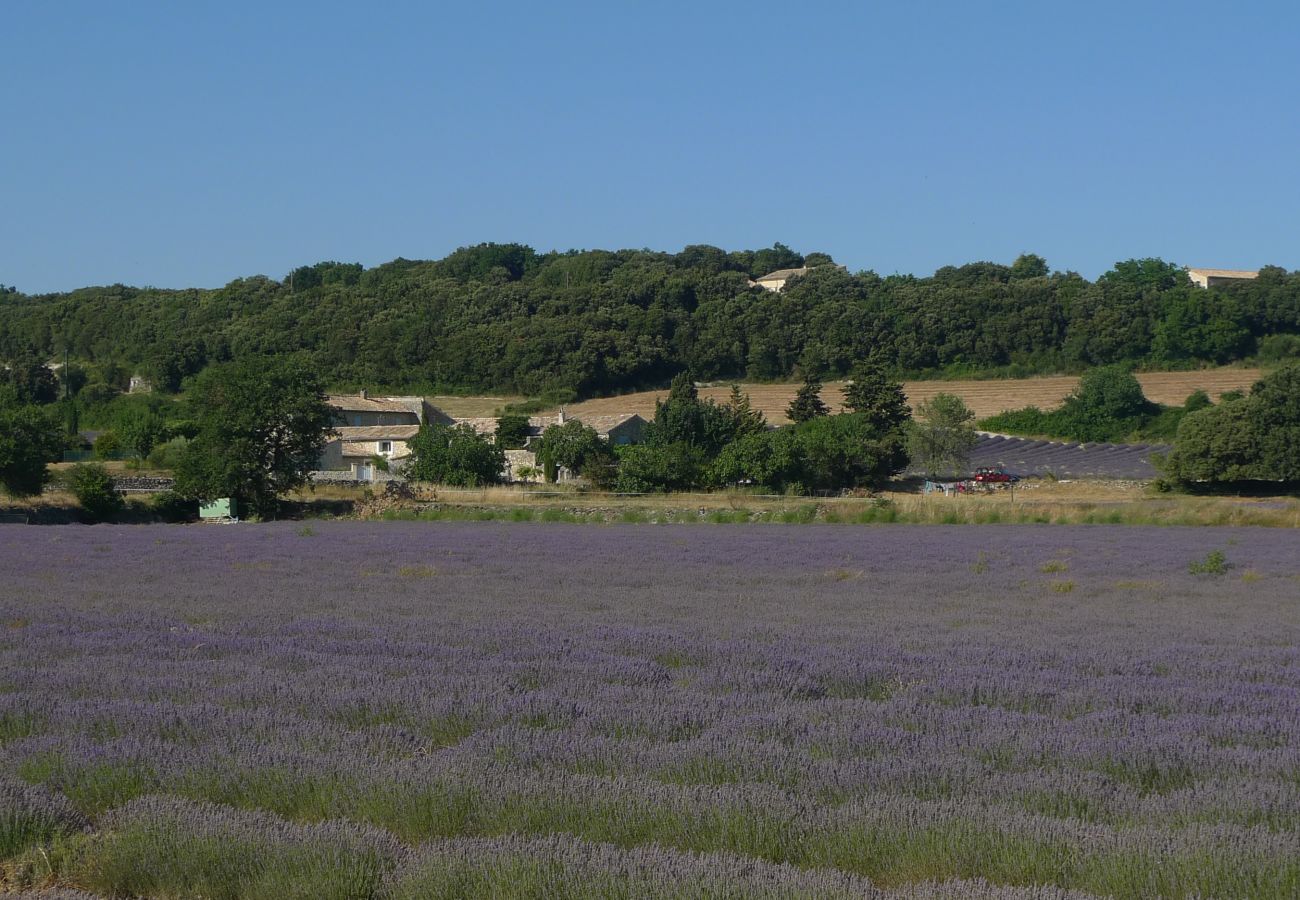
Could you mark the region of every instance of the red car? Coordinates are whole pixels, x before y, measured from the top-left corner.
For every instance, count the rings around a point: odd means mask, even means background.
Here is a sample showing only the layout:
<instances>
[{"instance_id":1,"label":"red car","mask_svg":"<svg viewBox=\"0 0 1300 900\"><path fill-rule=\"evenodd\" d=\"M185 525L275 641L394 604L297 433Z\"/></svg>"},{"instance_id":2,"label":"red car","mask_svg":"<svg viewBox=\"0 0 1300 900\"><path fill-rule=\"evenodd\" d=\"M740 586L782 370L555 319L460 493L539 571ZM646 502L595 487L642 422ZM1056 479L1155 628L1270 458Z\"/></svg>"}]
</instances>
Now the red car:
<instances>
[{"instance_id":1,"label":"red car","mask_svg":"<svg viewBox=\"0 0 1300 900\"><path fill-rule=\"evenodd\" d=\"M992 484L993 483L1014 483L1020 480L1019 476L1009 473L998 467L980 467L976 471L972 480L978 483Z\"/></svg>"}]
</instances>

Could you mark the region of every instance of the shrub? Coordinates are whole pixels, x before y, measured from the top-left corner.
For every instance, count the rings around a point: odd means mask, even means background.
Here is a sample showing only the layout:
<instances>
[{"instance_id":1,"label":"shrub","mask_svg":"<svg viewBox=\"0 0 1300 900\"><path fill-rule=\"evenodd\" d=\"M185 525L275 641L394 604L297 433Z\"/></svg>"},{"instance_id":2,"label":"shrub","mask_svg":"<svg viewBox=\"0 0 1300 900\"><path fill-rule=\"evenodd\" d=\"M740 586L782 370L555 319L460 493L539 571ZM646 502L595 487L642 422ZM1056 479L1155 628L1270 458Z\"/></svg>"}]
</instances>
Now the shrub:
<instances>
[{"instance_id":1,"label":"shrub","mask_svg":"<svg viewBox=\"0 0 1300 900\"><path fill-rule=\"evenodd\" d=\"M175 523L191 521L197 516L197 503L187 499L172 491L166 491L154 495L150 505L154 514L165 521Z\"/></svg>"},{"instance_id":2,"label":"shrub","mask_svg":"<svg viewBox=\"0 0 1300 900\"><path fill-rule=\"evenodd\" d=\"M86 514L94 521L103 521L111 519L123 509L123 501L121 495L115 489L111 475L103 465L96 463L74 465L68 477L69 488Z\"/></svg>"},{"instance_id":3,"label":"shrub","mask_svg":"<svg viewBox=\"0 0 1300 900\"><path fill-rule=\"evenodd\" d=\"M94 453L97 458L103 460L120 458L123 453L123 443L114 431L105 431L99 435L94 444Z\"/></svg>"},{"instance_id":4,"label":"shrub","mask_svg":"<svg viewBox=\"0 0 1300 900\"><path fill-rule=\"evenodd\" d=\"M155 468L172 470L177 467L189 443L189 439L185 437L176 437L154 447L148 455L148 463Z\"/></svg>"},{"instance_id":5,"label":"shrub","mask_svg":"<svg viewBox=\"0 0 1300 900\"><path fill-rule=\"evenodd\" d=\"M1204 559L1192 561L1188 567L1189 573L1195 574L1224 575L1230 566L1222 551L1214 550L1207 554Z\"/></svg>"}]
</instances>

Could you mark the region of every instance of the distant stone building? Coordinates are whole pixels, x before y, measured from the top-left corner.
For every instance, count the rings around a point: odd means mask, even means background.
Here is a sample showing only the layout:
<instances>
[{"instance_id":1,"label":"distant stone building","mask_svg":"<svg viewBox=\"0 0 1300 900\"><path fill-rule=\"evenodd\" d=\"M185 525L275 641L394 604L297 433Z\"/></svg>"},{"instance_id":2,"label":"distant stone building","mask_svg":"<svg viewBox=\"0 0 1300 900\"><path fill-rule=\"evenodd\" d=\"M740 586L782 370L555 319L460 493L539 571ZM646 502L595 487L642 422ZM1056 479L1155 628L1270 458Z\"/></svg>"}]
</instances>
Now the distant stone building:
<instances>
[{"instance_id":1,"label":"distant stone building","mask_svg":"<svg viewBox=\"0 0 1300 900\"><path fill-rule=\"evenodd\" d=\"M760 277L751 282L751 286L758 286L770 291L777 292L782 291L789 280L806 275L813 268L821 267L800 267L776 270ZM840 265L834 265L839 269L843 270L847 267Z\"/></svg>"},{"instance_id":2,"label":"distant stone building","mask_svg":"<svg viewBox=\"0 0 1300 900\"><path fill-rule=\"evenodd\" d=\"M387 466L389 473L399 472L409 454L409 443L425 423L450 423L452 419L420 397L372 397L364 390L357 395L330 395L327 400L333 411L334 433L327 442L317 467L322 479L367 481L382 480Z\"/></svg>"},{"instance_id":3,"label":"distant stone building","mask_svg":"<svg viewBox=\"0 0 1300 900\"><path fill-rule=\"evenodd\" d=\"M562 408L556 416L530 416L524 448L507 451L507 466L503 476L510 481L519 480L517 473L522 468L537 468L536 446L546 428L555 425L562 425L571 420L576 420L596 431L600 438L612 445L625 445L641 443L647 423L640 415L633 413L605 415L568 415ZM458 418L456 424L468 425L481 435L488 437L495 436L498 419L490 417ZM568 480L572 473L561 472L561 480Z\"/></svg>"},{"instance_id":4,"label":"distant stone building","mask_svg":"<svg viewBox=\"0 0 1300 900\"><path fill-rule=\"evenodd\" d=\"M1241 270L1231 270L1204 268L1187 268L1186 271L1191 281L1203 288L1217 287L1229 283L1257 279L1259 271Z\"/></svg>"}]
</instances>

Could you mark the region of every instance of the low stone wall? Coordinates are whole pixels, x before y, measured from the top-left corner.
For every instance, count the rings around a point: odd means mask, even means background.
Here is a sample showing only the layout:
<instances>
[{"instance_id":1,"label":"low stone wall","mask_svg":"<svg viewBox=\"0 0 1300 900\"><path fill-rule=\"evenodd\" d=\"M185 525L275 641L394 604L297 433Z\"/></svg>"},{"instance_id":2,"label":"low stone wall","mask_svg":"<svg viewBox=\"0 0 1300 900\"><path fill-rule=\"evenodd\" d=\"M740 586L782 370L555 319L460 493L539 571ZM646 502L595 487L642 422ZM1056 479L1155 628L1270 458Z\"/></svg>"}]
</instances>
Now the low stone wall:
<instances>
[{"instance_id":1,"label":"low stone wall","mask_svg":"<svg viewBox=\"0 0 1300 900\"><path fill-rule=\"evenodd\" d=\"M147 493L157 493L173 490L175 483L174 479L165 477L132 476L120 476L113 478L113 485L115 490L124 494Z\"/></svg>"},{"instance_id":2,"label":"low stone wall","mask_svg":"<svg viewBox=\"0 0 1300 900\"><path fill-rule=\"evenodd\" d=\"M351 471L318 470L310 473L311 483L320 484L348 485L363 486L375 484L405 481L400 476L391 472L376 471L373 480L369 481L360 480L354 477Z\"/></svg>"}]
</instances>

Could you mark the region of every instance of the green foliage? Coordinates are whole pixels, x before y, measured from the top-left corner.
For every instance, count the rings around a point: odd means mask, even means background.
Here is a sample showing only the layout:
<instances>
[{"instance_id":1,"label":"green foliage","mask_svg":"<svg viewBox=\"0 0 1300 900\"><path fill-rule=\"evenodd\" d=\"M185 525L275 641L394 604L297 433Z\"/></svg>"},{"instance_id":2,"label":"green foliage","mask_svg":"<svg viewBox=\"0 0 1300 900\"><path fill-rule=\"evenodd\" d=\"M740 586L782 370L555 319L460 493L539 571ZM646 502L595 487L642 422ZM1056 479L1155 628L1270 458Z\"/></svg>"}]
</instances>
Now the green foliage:
<instances>
[{"instance_id":1,"label":"green foliage","mask_svg":"<svg viewBox=\"0 0 1300 900\"><path fill-rule=\"evenodd\" d=\"M657 402L655 415L646 432L646 443L659 447L682 445L693 448L706 455L715 455L744 429L752 431L754 422L751 409L747 418L743 408L720 405L710 400L702 400L689 373L681 373L673 379L668 396L665 400Z\"/></svg>"},{"instance_id":2,"label":"green foliage","mask_svg":"<svg viewBox=\"0 0 1300 900\"><path fill-rule=\"evenodd\" d=\"M504 449L519 449L524 447L528 437L530 425L528 416L515 413L509 413L498 417L495 435L496 444Z\"/></svg>"},{"instance_id":3,"label":"green foliage","mask_svg":"<svg viewBox=\"0 0 1300 900\"><path fill-rule=\"evenodd\" d=\"M1300 482L1300 365L1291 365L1275 371L1254 385L1249 396L1233 399L1224 394L1220 404L1189 413L1179 426L1174 446L1164 463L1165 475L1179 483L1226 484L1242 481Z\"/></svg>"},{"instance_id":4,"label":"green foliage","mask_svg":"<svg viewBox=\"0 0 1300 900\"><path fill-rule=\"evenodd\" d=\"M299 361L287 360L230 363L207 370L195 381L191 399L196 415L198 431L183 453L176 474L177 491L191 500L207 501L222 497L234 497L262 517L275 511L279 495L306 484L309 472L316 467L331 426L332 413L316 375Z\"/></svg>"},{"instance_id":5,"label":"green foliage","mask_svg":"<svg viewBox=\"0 0 1300 900\"><path fill-rule=\"evenodd\" d=\"M117 459L121 458L124 448L121 440L115 431L104 431L97 436L94 443L94 451L96 458L103 460Z\"/></svg>"},{"instance_id":6,"label":"green foliage","mask_svg":"<svg viewBox=\"0 0 1300 900\"><path fill-rule=\"evenodd\" d=\"M766 420L762 412L753 408L749 395L743 393L738 385L733 384L726 407L731 417L733 424L734 437L738 438L764 432L767 426Z\"/></svg>"},{"instance_id":7,"label":"green foliage","mask_svg":"<svg viewBox=\"0 0 1300 900\"><path fill-rule=\"evenodd\" d=\"M704 455L697 447L684 443L667 444L644 444L625 447L620 451L618 475L614 486L619 492L641 493L689 490L702 482L705 465Z\"/></svg>"},{"instance_id":8,"label":"green foliage","mask_svg":"<svg viewBox=\"0 0 1300 900\"><path fill-rule=\"evenodd\" d=\"M1190 574L1199 574L1220 575L1225 574L1229 566L1223 551L1215 550L1208 553L1203 560L1195 560L1189 563L1188 570Z\"/></svg>"},{"instance_id":9,"label":"green foliage","mask_svg":"<svg viewBox=\"0 0 1300 900\"><path fill-rule=\"evenodd\" d=\"M787 417L793 422L797 424L805 422L817 417L826 416L830 410L820 397L822 382L815 376L810 373L805 375L803 383L786 410Z\"/></svg>"},{"instance_id":10,"label":"green foliage","mask_svg":"<svg viewBox=\"0 0 1300 900\"><path fill-rule=\"evenodd\" d=\"M11 400L15 405L49 405L59 398L59 385L55 375L36 354L29 348L28 352L11 358L7 365L0 365L0 376L8 387Z\"/></svg>"},{"instance_id":11,"label":"green foliage","mask_svg":"<svg viewBox=\"0 0 1300 900\"><path fill-rule=\"evenodd\" d=\"M412 480L459 486L477 486L499 483L506 464L504 450L491 439L478 433L468 424L450 426L439 424L429 424L422 427L409 444L411 455L403 472Z\"/></svg>"},{"instance_id":12,"label":"green foliage","mask_svg":"<svg viewBox=\"0 0 1300 900\"><path fill-rule=\"evenodd\" d=\"M155 468L173 470L178 467L186 449L189 444L189 439L185 437L176 437L154 447L148 455L148 463Z\"/></svg>"},{"instance_id":13,"label":"green foliage","mask_svg":"<svg viewBox=\"0 0 1300 900\"><path fill-rule=\"evenodd\" d=\"M558 475L558 468L563 467L573 474L581 474L598 487L609 486L615 479L611 472L616 464L612 450L595 430L576 420L570 420L561 425L551 425L546 428L537 446L537 455L548 481L554 482Z\"/></svg>"},{"instance_id":14,"label":"green foliage","mask_svg":"<svg viewBox=\"0 0 1300 900\"><path fill-rule=\"evenodd\" d=\"M902 428L911 416L901 384L887 377L882 368L870 361L855 366L850 384L846 387L844 395L844 406L847 411L863 415L871 428L882 434Z\"/></svg>"},{"instance_id":15,"label":"green foliage","mask_svg":"<svg viewBox=\"0 0 1300 900\"><path fill-rule=\"evenodd\" d=\"M104 466L98 463L88 463L73 466L68 475L68 486L83 510L92 521L109 521L121 511L124 505L122 497L115 489L112 477Z\"/></svg>"},{"instance_id":16,"label":"green foliage","mask_svg":"<svg viewBox=\"0 0 1300 900\"><path fill-rule=\"evenodd\" d=\"M1177 411L1161 420L1162 408L1147 400L1136 377L1123 366L1108 366L1087 370L1081 378L1079 386L1060 408L1048 413L1032 407L1011 411L984 419L980 424L986 430L1053 437L1086 442L1108 442L1140 437L1157 439L1170 437L1183 412Z\"/></svg>"},{"instance_id":17,"label":"green foliage","mask_svg":"<svg viewBox=\"0 0 1300 900\"><path fill-rule=\"evenodd\" d=\"M166 425L161 415L151 408L138 406L124 411L115 423L114 431L124 446L138 457L143 458L148 457L154 447L166 434Z\"/></svg>"},{"instance_id":18,"label":"green foliage","mask_svg":"<svg viewBox=\"0 0 1300 900\"><path fill-rule=\"evenodd\" d=\"M974 425L974 414L960 397L945 393L940 393L918 405L915 420L908 432L909 455L922 471L932 474L958 474L967 468L968 457L978 440Z\"/></svg>"},{"instance_id":19,"label":"green foliage","mask_svg":"<svg viewBox=\"0 0 1300 900\"><path fill-rule=\"evenodd\" d=\"M1203 390L1196 390L1186 398L1183 409L1187 412L1192 412L1212 406L1212 402L1208 394Z\"/></svg>"},{"instance_id":20,"label":"green foliage","mask_svg":"<svg viewBox=\"0 0 1300 900\"><path fill-rule=\"evenodd\" d=\"M49 478L47 464L59 457L63 444L62 430L59 425L45 410L35 406L26 405L11 407L0 406L0 487L13 496L26 496L39 494Z\"/></svg>"},{"instance_id":21,"label":"green foliage","mask_svg":"<svg viewBox=\"0 0 1300 900\"><path fill-rule=\"evenodd\" d=\"M906 467L908 460L904 435L899 431L881 432L874 426L870 415L865 413L847 413L817 417L795 426L795 434L803 459L801 467L802 482L810 489L827 491L860 486L879 486Z\"/></svg>"},{"instance_id":22,"label":"green foliage","mask_svg":"<svg viewBox=\"0 0 1300 900\"><path fill-rule=\"evenodd\" d=\"M154 514L166 522L174 523L191 521L197 517L198 513L197 504L173 491L165 491L153 495L150 501L150 507Z\"/></svg>"},{"instance_id":23,"label":"green foliage","mask_svg":"<svg viewBox=\"0 0 1300 900\"><path fill-rule=\"evenodd\" d=\"M1041 257L1026 253L1009 266L985 263L943 267L929 277L852 274L824 263L777 294L750 287L749 279L773 270L826 261L820 253L804 257L783 245L750 252L695 245L675 254L633 250L539 253L520 244L466 247L439 261L396 260L371 269L333 262L301 267L283 280L247 277L213 290L156 290L115 285L44 296L6 295L0 325L0 361L31 360L42 397L52 400L42 363L67 351L89 379L77 396L90 407L104 400L135 371L148 376L163 394L181 389L188 378L219 362L301 354L326 383L510 391L533 396L556 390L587 396L662 386L674 373L689 369L697 379L786 379L806 369L830 378L869 356L892 372L1033 374L1126 362L1155 366L1235 359L1257 350L1263 358L1288 359L1300 334L1300 274L1266 266L1255 281L1206 290L1190 285L1180 267L1158 260L1124 260L1095 283L1071 273L1050 273Z\"/></svg>"},{"instance_id":24,"label":"green foliage","mask_svg":"<svg viewBox=\"0 0 1300 900\"><path fill-rule=\"evenodd\" d=\"M723 448L710 466L710 479L713 484L721 486L752 484L764 486L778 492L783 492L791 485L798 483L802 477L803 455L795 430L790 428L746 434Z\"/></svg>"}]
</instances>

